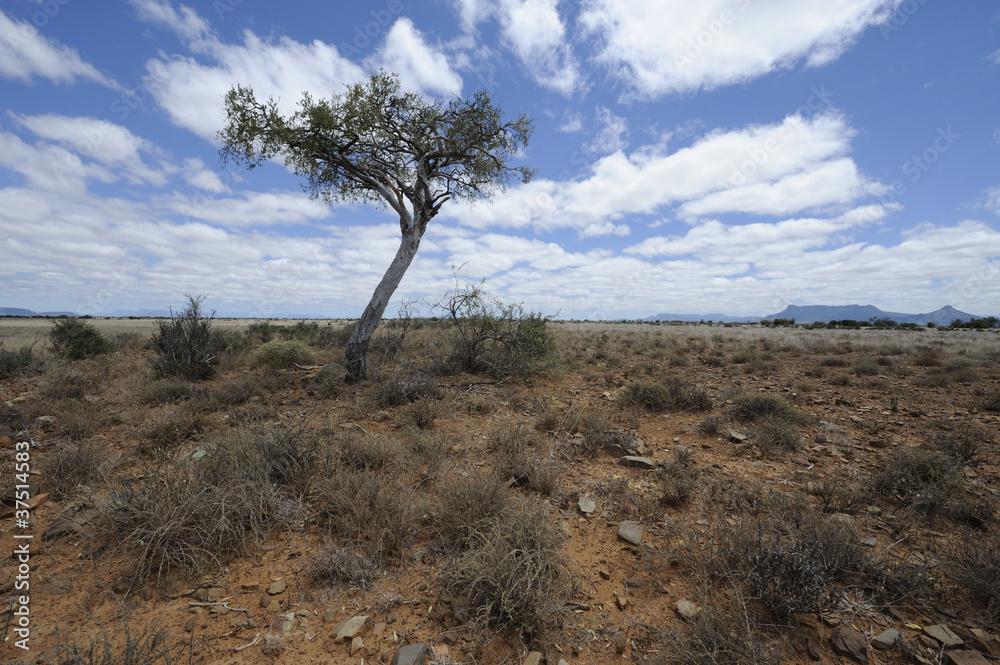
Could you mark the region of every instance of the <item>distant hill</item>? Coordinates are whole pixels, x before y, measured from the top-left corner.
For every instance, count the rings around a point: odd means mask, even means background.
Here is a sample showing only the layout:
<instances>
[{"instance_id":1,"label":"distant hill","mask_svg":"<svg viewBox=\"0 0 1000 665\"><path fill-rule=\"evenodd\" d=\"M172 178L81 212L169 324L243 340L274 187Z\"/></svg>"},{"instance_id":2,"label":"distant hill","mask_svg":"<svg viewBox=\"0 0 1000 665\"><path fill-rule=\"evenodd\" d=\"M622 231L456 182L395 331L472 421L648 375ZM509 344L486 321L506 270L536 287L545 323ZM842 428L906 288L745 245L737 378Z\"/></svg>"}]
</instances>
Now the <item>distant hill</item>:
<instances>
[{"instance_id":1,"label":"distant hill","mask_svg":"<svg viewBox=\"0 0 1000 665\"><path fill-rule=\"evenodd\" d=\"M767 316L763 319L773 320L778 318L793 319L798 323L826 322L836 320L868 321L874 318L890 319L899 323L911 323L925 326L929 321L939 325L947 325L958 319L965 321L983 317L962 312L948 305L930 313L912 314L884 311L872 305L818 306L804 306L790 305L779 313Z\"/></svg>"},{"instance_id":2,"label":"distant hill","mask_svg":"<svg viewBox=\"0 0 1000 665\"><path fill-rule=\"evenodd\" d=\"M789 305L779 313L760 317L734 317L719 313L697 314L662 313L643 319L643 321L674 321L693 322L708 321L728 323L740 323L779 319L795 319L796 323L806 324L839 320L869 321L873 319L890 319L899 323L911 323L924 326L931 321L938 325L948 325L957 319L967 321L971 319L984 317L963 312L948 305L933 312L921 314L912 314L884 311L872 305L857 305L827 306L821 305L807 306Z\"/></svg>"},{"instance_id":3,"label":"distant hill","mask_svg":"<svg viewBox=\"0 0 1000 665\"><path fill-rule=\"evenodd\" d=\"M28 317L39 315L35 312L27 309L4 307L0 307L0 316L23 316Z\"/></svg>"}]
</instances>

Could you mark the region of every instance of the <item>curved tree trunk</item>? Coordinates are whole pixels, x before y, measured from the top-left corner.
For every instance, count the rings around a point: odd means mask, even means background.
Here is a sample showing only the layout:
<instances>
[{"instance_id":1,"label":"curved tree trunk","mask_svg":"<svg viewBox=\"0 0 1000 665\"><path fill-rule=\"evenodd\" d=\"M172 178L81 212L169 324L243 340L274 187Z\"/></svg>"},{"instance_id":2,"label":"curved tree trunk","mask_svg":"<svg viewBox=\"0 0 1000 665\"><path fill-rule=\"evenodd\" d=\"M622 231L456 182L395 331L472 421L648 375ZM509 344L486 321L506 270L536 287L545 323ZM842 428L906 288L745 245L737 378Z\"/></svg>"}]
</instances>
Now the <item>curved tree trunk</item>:
<instances>
[{"instance_id":1,"label":"curved tree trunk","mask_svg":"<svg viewBox=\"0 0 1000 665\"><path fill-rule=\"evenodd\" d=\"M344 365L348 371L350 380L357 381L367 377L367 365L369 345L372 335L380 323L388 302L396 289L417 252L421 237L416 231L404 235L394 258L374 292L372 297L355 328L347 344L344 359Z\"/></svg>"}]
</instances>

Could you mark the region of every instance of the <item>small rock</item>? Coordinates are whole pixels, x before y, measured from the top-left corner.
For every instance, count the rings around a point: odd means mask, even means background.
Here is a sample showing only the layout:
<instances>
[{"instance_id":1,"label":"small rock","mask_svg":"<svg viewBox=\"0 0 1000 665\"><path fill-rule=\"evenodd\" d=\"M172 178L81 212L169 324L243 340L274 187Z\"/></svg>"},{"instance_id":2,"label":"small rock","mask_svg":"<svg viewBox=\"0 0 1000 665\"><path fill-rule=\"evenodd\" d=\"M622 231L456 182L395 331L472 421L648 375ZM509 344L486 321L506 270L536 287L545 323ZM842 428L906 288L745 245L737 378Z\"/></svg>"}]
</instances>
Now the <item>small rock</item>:
<instances>
[{"instance_id":1,"label":"small rock","mask_svg":"<svg viewBox=\"0 0 1000 665\"><path fill-rule=\"evenodd\" d=\"M241 588L248 591L255 590L259 589L260 584L256 581L241 584Z\"/></svg>"},{"instance_id":2,"label":"small rock","mask_svg":"<svg viewBox=\"0 0 1000 665\"><path fill-rule=\"evenodd\" d=\"M410 644L399 649L391 661L390 665L425 665L426 661L430 654L430 650L427 644Z\"/></svg>"},{"instance_id":3,"label":"small rock","mask_svg":"<svg viewBox=\"0 0 1000 665\"><path fill-rule=\"evenodd\" d=\"M287 582L284 577L280 577L273 581L269 587L267 593L272 596L280 594L287 589Z\"/></svg>"},{"instance_id":4,"label":"small rock","mask_svg":"<svg viewBox=\"0 0 1000 665\"><path fill-rule=\"evenodd\" d=\"M529 653L521 665L541 665L543 654L540 652L535 651Z\"/></svg>"},{"instance_id":5,"label":"small rock","mask_svg":"<svg viewBox=\"0 0 1000 665\"><path fill-rule=\"evenodd\" d=\"M323 366L316 374L314 378L318 380L337 380L347 376L348 372L346 368L342 364L334 362Z\"/></svg>"},{"instance_id":6,"label":"small rock","mask_svg":"<svg viewBox=\"0 0 1000 665\"><path fill-rule=\"evenodd\" d=\"M51 425L57 423L57 419L55 416L47 415L45 416L40 416L36 418L36 422L40 425Z\"/></svg>"},{"instance_id":7,"label":"small rock","mask_svg":"<svg viewBox=\"0 0 1000 665\"><path fill-rule=\"evenodd\" d=\"M353 655L365 647L363 639L359 636L353 638L352 643L350 649L350 654Z\"/></svg>"},{"instance_id":8,"label":"small rock","mask_svg":"<svg viewBox=\"0 0 1000 665\"><path fill-rule=\"evenodd\" d=\"M918 637L918 641L925 647L935 651L941 648L941 644L933 638L925 634L920 634Z\"/></svg>"},{"instance_id":9,"label":"small rock","mask_svg":"<svg viewBox=\"0 0 1000 665\"><path fill-rule=\"evenodd\" d=\"M944 665L989 665L989 661L981 654L977 651L971 650L954 650L952 651L946 651L944 657Z\"/></svg>"},{"instance_id":10,"label":"small rock","mask_svg":"<svg viewBox=\"0 0 1000 665\"><path fill-rule=\"evenodd\" d=\"M877 544L877 537L869 537L861 540L860 542L863 546L870 547L875 547Z\"/></svg>"},{"instance_id":11,"label":"small rock","mask_svg":"<svg viewBox=\"0 0 1000 665\"><path fill-rule=\"evenodd\" d=\"M252 628L254 625L253 621L248 618L243 616L239 616L232 619L229 626L236 628Z\"/></svg>"},{"instance_id":12,"label":"small rock","mask_svg":"<svg viewBox=\"0 0 1000 665\"><path fill-rule=\"evenodd\" d=\"M833 524L836 524L850 531L855 531L857 527L855 518L845 513L833 513L828 516L827 521Z\"/></svg>"},{"instance_id":13,"label":"small rock","mask_svg":"<svg viewBox=\"0 0 1000 665\"><path fill-rule=\"evenodd\" d=\"M382 634L387 627L387 624L384 622L376 622L373 626L372 631L372 635L376 637Z\"/></svg>"},{"instance_id":14,"label":"small rock","mask_svg":"<svg viewBox=\"0 0 1000 665\"><path fill-rule=\"evenodd\" d=\"M323 621L328 623L333 621L336 618L337 612L336 608L328 608L324 610L323 617Z\"/></svg>"},{"instance_id":15,"label":"small rock","mask_svg":"<svg viewBox=\"0 0 1000 665\"><path fill-rule=\"evenodd\" d=\"M651 459L644 457L627 455L619 458L619 464L626 467L632 468L651 469L655 468L655 464Z\"/></svg>"},{"instance_id":16,"label":"small rock","mask_svg":"<svg viewBox=\"0 0 1000 665\"><path fill-rule=\"evenodd\" d=\"M681 618L688 621L694 619L702 610L700 607L691 601L686 599L680 599L675 604L677 612Z\"/></svg>"},{"instance_id":17,"label":"small rock","mask_svg":"<svg viewBox=\"0 0 1000 665\"><path fill-rule=\"evenodd\" d=\"M845 625L842 625L834 630L830 639L831 645L836 652L841 655L847 656L862 665L867 665L869 661L867 651L867 641L863 634Z\"/></svg>"},{"instance_id":18,"label":"small rock","mask_svg":"<svg viewBox=\"0 0 1000 665\"><path fill-rule=\"evenodd\" d=\"M184 632L192 632L197 624L198 618L197 616L192 616L187 622L184 628Z\"/></svg>"},{"instance_id":19,"label":"small rock","mask_svg":"<svg viewBox=\"0 0 1000 665\"><path fill-rule=\"evenodd\" d=\"M586 514L590 514L594 512L596 508L596 504L591 498L587 497L579 497L578 504L580 511Z\"/></svg>"},{"instance_id":20,"label":"small rock","mask_svg":"<svg viewBox=\"0 0 1000 665\"><path fill-rule=\"evenodd\" d=\"M812 660L818 662L822 662L823 660L822 652L820 650L817 646L813 644L809 644L807 647L807 651L809 655Z\"/></svg>"},{"instance_id":21,"label":"small rock","mask_svg":"<svg viewBox=\"0 0 1000 665\"><path fill-rule=\"evenodd\" d=\"M563 659L560 659L557 665L569 665L567 661Z\"/></svg>"},{"instance_id":22,"label":"small rock","mask_svg":"<svg viewBox=\"0 0 1000 665\"><path fill-rule=\"evenodd\" d=\"M624 611L628 603L628 599L624 596L616 596L616 601L619 609Z\"/></svg>"},{"instance_id":23,"label":"small rock","mask_svg":"<svg viewBox=\"0 0 1000 665\"><path fill-rule=\"evenodd\" d=\"M217 602L222 598L224 593L222 588L216 587L203 587L195 590L193 597L197 600L203 602Z\"/></svg>"},{"instance_id":24,"label":"small rock","mask_svg":"<svg viewBox=\"0 0 1000 665\"><path fill-rule=\"evenodd\" d=\"M353 640L354 637L362 636L368 632L372 626L372 621L370 617L365 615L359 615L351 618L343 622L338 628L334 635L334 639L338 641Z\"/></svg>"},{"instance_id":25,"label":"small rock","mask_svg":"<svg viewBox=\"0 0 1000 665\"><path fill-rule=\"evenodd\" d=\"M733 430L729 430L729 435L731 439L739 443L743 443L748 439L747 435L737 431Z\"/></svg>"},{"instance_id":26,"label":"small rock","mask_svg":"<svg viewBox=\"0 0 1000 665\"><path fill-rule=\"evenodd\" d=\"M880 650L886 650L890 649L900 640L901 636L900 632L894 629L887 629L872 639L872 646Z\"/></svg>"},{"instance_id":27,"label":"small rock","mask_svg":"<svg viewBox=\"0 0 1000 665\"><path fill-rule=\"evenodd\" d=\"M618 536L624 540L634 545L640 545L644 531L644 527L639 522L626 520L621 522L618 532Z\"/></svg>"},{"instance_id":28,"label":"small rock","mask_svg":"<svg viewBox=\"0 0 1000 665\"><path fill-rule=\"evenodd\" d=\"M927 626L922 629L924 633L942 644L947 649L963 645L964 641L945 624L936 624L938 625Z\"/></svg>"},{"instance_id":29,"label":"small rock","mask_svg":"<svg viewBox=\"0 0 1000 665\"><path fill-rule=\"evenodd\" d=\"M598 572L600 577L605 580L610 580L611 576L609 572L605 569L601 568Z\"/></svg>"},{"instance_id":30,"label":"small rock","mask_svg":"<svg viewBox=\"0 0 1000 665\"><path fill-rule=\"evenodd\" d=\"M645 579L638 577L628 577L622 581L625 586L629 588L644 588L647 586L647 582Z\"/></svg>"}]
</instances>

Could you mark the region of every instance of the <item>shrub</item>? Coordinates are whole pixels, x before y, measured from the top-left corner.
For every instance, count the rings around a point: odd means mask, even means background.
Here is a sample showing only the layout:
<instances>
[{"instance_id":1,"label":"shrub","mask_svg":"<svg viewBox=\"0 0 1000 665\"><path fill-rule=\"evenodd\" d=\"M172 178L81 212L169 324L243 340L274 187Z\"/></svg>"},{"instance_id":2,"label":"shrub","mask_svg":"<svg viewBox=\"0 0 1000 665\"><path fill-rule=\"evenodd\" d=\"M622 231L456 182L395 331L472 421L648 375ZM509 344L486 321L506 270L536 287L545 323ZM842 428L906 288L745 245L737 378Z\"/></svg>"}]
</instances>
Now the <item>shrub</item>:
<instances>
[{"instance_id":1,"label":"shrub","mask_svg":"<svg viewBox=\"0 0 1000 665\"><path fill-rule=\"evenodd\" d=\"M760 450L764 456L772 456L782 452L791 452L797 450L801 444L801 438L797 428L781 416L773 415L765 415L754 420L750 433L750 439Z\"/></svg>"},{"instance_id":2,"label":"shrub","mask_svg":"<svg viewBox=\"0 0 1000 665\"><path fill-rule=\"evenodd\" d=\"M424 429L432 427L434 422L444 410L441 401L425 397L421 398L402 407L396 415L396 421L404 427L409 426Z\"/></svg>"},{"instance_id":3,"label":"shrub","mask_svg":"<svg viewBox=\"0 0 1000 665\"><path fill-rule=\"evenodd\" d=\"M739 420L745 422L753 422L763 418L768 417L794 422L799 421L801 417L792 404L779 396L766 393L754 392L744 392L735 396L731 409L732 415Z\"/></svg>"},{"instance_id":4,"label":"shrub","mask_svg":"<svg viewBox=\"0 0 1000 665\"><path fill-rule=\"evenodd\" d=\"M311 558L307 567L310 575L315 583L320 586L333 587L343 584L349 584L362 589L369 589L382 574L378 560L369 553L350 545L342 547L328 539Z\"/></svg>"},{"instance_id":5,"label":"shrub","mask_svg":"<svg viewBox=\"0 0 1000 665\"><path fill-rule=\"evenodd\" d=\"M118 604L119 620L118 625L110 627L90 616L96 625L96 630L79 626L69 633L76 633L77 639L71 643L57 625L55 633L56 637L55 651L51 659L41 655L36 662L55 663L61 665L177 665L181 663L195 664L201 661L197 655L201 648L194 639L179 639L160 629L148 626L139 631L129 624L129 616L122 603L114 594L109 594ZM89 635L81 644L81 635Z\"/></svg>"},{"instance_id":6,"label":"shrub","mask_svg":"<svg viewBox=\"0 0 1000 665\"><path fill-rule=\"evenodd\" d=\"M56 321L48 334L51 343L56 354L71 360L78 360L97 355L109 353L112 349L112 345L93 325L75 318L67 318Z\"/></svg>"},{"instance_id":7,"label":"shrub","mask_svg":"<svg viewBox=\"0 0 1000 665\"><path fill-rule=\"evenodd\" d=\"M882 367L875 359L868 357L863 357L855 361L851 366L851 372L857 376L874 376L882 373Z\"/></svg>"},{"instance_id":8,"label":"shrub","mask_svg":"<svg viewBox=\"0 0 1000 665\"><path fill-rule=\"evenodd\" d=\"M453 551L460 551L468 548L472 534L479 531L487 520L492 519L506 510L512 501L512 495L505 480L496 474L489 474L455 478L444 482L440 488L442 504L434 519L438 542L446 548Z\"/></svg>"},{"instance_id":9,"label":"shrub","mask_svg":"<svg viewBox=\"0 0 1000 665\"><path fill-rule=\"evenodd\" d=\"M176 315L171 309L171 319L158 321L159 332L154 335L151 342L155 355L152 366L159 376L175 376L193 380L201 380L209 378L214 374L219 361L219 354L225 345L212 328L212 315L205 317L202 310L203 296L195 297L188 295L188 306Z\"/></svg>"},{"instance_id":10,"label":"shrub","mask_svg":"<svg viewBox=\"0 0 1000 665\"><path fill-rule=\"evenodd\" d=\"M674 452L676 458L673 462L661 467L657 471L657 479L660 485L660 502L665 505L673 506L686 502L690 497L696 485L699 472L691 449L684 446L676 446Z\"/></svg>"},{"instance_id":11,"label":"shrub","mask_svg":"<svg viewBox=\"0 0 1000 665\"><path fill-rule=\"evenodd\" d=\"M876 493L896 501L900 506L914 506L929 511L941 506L947 501L959 485L959 468L954 458L940 451L929 450L924 448L902 448L893 451L886 458L882 466L871 478L871 486Z\"/></svg>"},{"instance_id":12,"label":"shrub","mask_svg":"<svg viewBox=\"0 0 1000 665\"><path fill-rule=\"evenodd\" d=\"M301 341L278 341L274 340L263 344L250 352L248 359L251 367L284 368L294 364L305 365L312 365L315 361L315 355L310 347Z\"/></svg>"},{"instance_id":13,"label":"shrub","mask_svg":"<svg viewBox=\"0 0 1000 665\"><path fill-rule=\"evenodd\" d=\"M318 494L322 508L331 529L341 542L354 542L379 557L397 555L412 542L417 523L417 498L413 487L397 475L369 470L353 471L340 470L319 483Z\"/></svg>"},{"instance_id":14,"label":"shrub","mask_svg":"<svg viewBox=\"0 0 1000 665\"><path fill-rule=\"evenodd\" d=\"M567 602L572 589L568 563L559 550L562 536L543 503L526 501L521 502L481 523L469 533L469 548L455 559L441 574L439 579L443 589L450 597L467 599L474 624L490 624L519 631L530 640L541 638L549 628L556 627L567 608Z\"/></svg>"},{"instance_id":15,"label":"shrub","mask_svg":"<svg viewBox=\"0 0 1000 665\"><path fill-rule=\"evenodd\" d=\"M441 399L444 393L437 383L428 376L418 373L414 373L401 368L391 374L378 376L371 381L366 393L366 399L375 408L393 407L416 401L421 398L426 397L434 399Z\"/></svg>"},{"instance_id":16,"label":"shrub","mask_svg":"<svg viewBox=\"0 0 1000 665\"><path fill-rule=\"evenodd\" d=\"M1000 538L994 533L982 535L973 533L969 533L957 539L957 543L950 552L952 561L951 567L953 576L975 600L984 606L987 620L995 627L1000 627Z\"/></svg>"},{"instance_id":17,"label":"shrub","mask_svg":"<svg viewBox=\"0 0 1000 665\"><path fill-rule=\"evenodd\" d=\"M713 407L711 400L705 392L687 381L672 377L659 381L641 381L630 384L618 399L624 406L637 406L653 412L661 412L670 409L686 409L709 410Z\"/></svg>"},{"instance_id":18,"label":"shrub","mask_svg":"<svg viewBox=\"0 0 1000 665\"><path fill-rule=\"evenodd\" d=\"M701 603L703 610L687 623L687 630L667 632L667 637L675 662L684 665L777 665L780 661L774 650L768 647L766 636L740 596L729 606L720 606L714 594L704 598Z\"/></svg>"},{"instance_id":19,"label":"shrub","mask_svg":"<svg viewBox=\"0 0 1000 665\"><path fill-rule=\"evenodd\" d=\"M961 425L955 431L938 433L930 442L930 447L943 453L950 457L960 466L978 467L990 461L994 440L991 434L972 425Z\"/></svg>"},{"instance_id":20,"label":"shrub","mask_svg":"<svg viewBox=\"0 0 1000 665\"><path fill-rule=\"evenodd\" d=\"M88 486L103 482L107 473L112 469L118 458L113 459L107 450L99 444L89 441L84 441L77 444L64 444L57 446L55 450L42 459L40 466L44 478L48 484L55 500L64 500L79 486Z\"/></svg>"},{"instance_id":21,"label":"shrub","mask_svg":"<svg viewBox=\"0 0 1000 665\"><path fill-rule=\"evenodd\" d=\"M35 355L32 346L28 346L15 350L9 350L4 347L4 341L0 338L0 380L36 374L44 370L45 363L43 359Z\"/></svg>"},{"instance_id":22,"label":"shrub","mask_svg":"<svg viewBox=\"0 0 1000 665\"><path fill-rule=\"evenodd\" d=\"M144 433L144 439L138 444L138 453L145 455L151 455L177 448L184 443L204 433L209 428L209 424L205 417L199 414L187 414L183 413L173 415L153 423Z\"/></svg>"},{"instance_id":23,"label":"shrub","mask_svg":"<svg viewBox=\"0 0 1000 665\"><path fill-rule=\"evenodd\" d=\"M140 390L137 396L140 401L147 404L161 405L178 403L195 395L194 385L186 379L175 377L170 377L159 380L153 381Z\"/></svg>"},{"instance_id":24,"label":"shrub","mask_svg":"<svg viewBox=\"0 0 1000 665\"><path fill-rule=\"evenodd\" d=\"M452 346L447 363L457 371L488 374L496 377L523 376L534 372L551 354L553 347L553 336L547 325L551 318L538 313L524 311L522 305L507 305L483 293L482 286L466 282L464 288L458 288L434 306L445 312L453 327Z\"/></svg>"}]
</instances>

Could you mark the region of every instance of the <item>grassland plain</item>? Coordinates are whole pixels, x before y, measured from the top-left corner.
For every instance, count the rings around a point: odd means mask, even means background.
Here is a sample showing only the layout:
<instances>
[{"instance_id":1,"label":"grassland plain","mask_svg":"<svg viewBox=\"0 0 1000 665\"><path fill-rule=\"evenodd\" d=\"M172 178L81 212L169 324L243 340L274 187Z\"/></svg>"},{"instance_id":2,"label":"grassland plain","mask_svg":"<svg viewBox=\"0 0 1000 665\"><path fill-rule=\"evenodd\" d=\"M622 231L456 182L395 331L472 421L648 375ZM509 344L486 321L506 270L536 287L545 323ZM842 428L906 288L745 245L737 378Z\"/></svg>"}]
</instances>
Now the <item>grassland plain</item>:
<instances>
[{"instance_id":1,"label":"grassland plain","mask_svg":"<svg viewBox=\"0 0 1000 665\"><path fill-rule=\"evenodd\" d=\"M0 382L0 399L22 417L0 412L0 494L13 496L16 442L30 437L33 495L29 530L18 529L12 513L0 521L5 551L16 534L32 533L29 653L16 649L16 557L0 565L6 642L0 645L2 662L137 663L388 663L404 644L434 646L431 663L520 664L534 650L548 663L725 663L854 662L845 645L856 631L872 663L939 662L946 625L971 651L1000 656L992 635L1000 626L1000 551L996 433L1000 424L1000 335L989 331L814 330L755 326L549 323L555 343L548 358L519 377L459 374L447 362L452 333L442 321L387 327L373 343L372 379L356 386L321 377L315 367L341 359L347 322L214 321L227 343L212 379L194 382L155 374L148 339L157 329L154 320L90 320L112 343L112 352L68 362L49 350L46 320L0 319L1 354L29 347L33 358ZM312 370L287 362L273 340L301 341L312 353ZM344 621L366 615L359 641L335 639ZM259 346L273 343L265 363Z\"/></svg>"}]
</instances>

